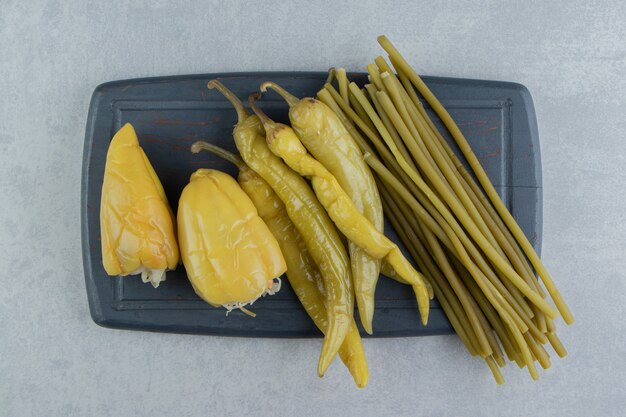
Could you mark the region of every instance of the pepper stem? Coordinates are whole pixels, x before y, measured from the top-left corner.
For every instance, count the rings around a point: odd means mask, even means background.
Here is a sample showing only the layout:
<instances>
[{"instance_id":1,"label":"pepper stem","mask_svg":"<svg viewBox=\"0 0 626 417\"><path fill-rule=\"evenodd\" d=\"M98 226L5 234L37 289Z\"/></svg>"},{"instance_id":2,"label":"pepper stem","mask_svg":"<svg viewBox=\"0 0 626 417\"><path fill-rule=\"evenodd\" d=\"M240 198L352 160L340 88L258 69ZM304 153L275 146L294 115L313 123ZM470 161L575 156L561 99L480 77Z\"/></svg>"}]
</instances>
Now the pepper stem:
<instances>
[{"instance_id":1,"label":"pepper stem","mask_svg":"<svg viewBox=\"0 0 626 417\"><path fill-rule=\"evenodd\" d=\"M207 87L209 89L216 89L226 97L234 107L237 113L239 123L243 122L249 115L243 104L239 98L230 90L226 87L217 79L213 79L208 82Z\"/></svg>"},{"instance_id":2,"label":"pepper stem","mask_svg":"<svg viewBox=\"0 0 626 417\"><path fill-rule=\"evenodd\" d=\"M247 315L252 317L256 317L256 314L253 312L249 310L244 307L239 307L240 310Z\"/></svg>"},{"instance_id":3,"label":"pepper stem","mask_svg":"<svg viewBox=\"0 0 626 417\"><path fill-rule=\"evenodd\" d=\"M240 170L244 169L246 166L243 160L237 155L218 146L209 143L204 141L197 141L191 145L191 153L198 153L202 151L206 151L211 153L233 164Z\"/></svg>"},{"instance_id":4,"label":"pepper stem","mask_svg":"<svg viewBox=\"0 0 626 417\"><path fill-rule=\"evenodd\" d=\"M328 71L328 76L326 80L325 84L332 84L334 80L336 75L336 71L334 67L330 67Z\"/></svg>"},{"instance_id":5,"label":"pepper stem","mask_svg":"<svg viewBox=\"0 0 626 417\"><path fill-rule=\"evenodd\" d=\"M262 123L264 128L266 131L266 135L269 136L270 131L273 131L276 127L276 123L267 116L260 108L255 101L261 97L261 93L251 93L248 99L248 103L253 111L259 118Z\"/></svg>"},{"instance_id":6,"label":"pepper stem","mask_svg":"<svg viewBox=\"0 0 626 417\"><path fill-rule=\"evenodd\" d=\"M287 103L291 107L297 105L300 100L280 86L275 83L270 81L266 81L260 86L261 92L266 92L268 88L272 89L282 97Z\"/></svg>"}]
</instances>

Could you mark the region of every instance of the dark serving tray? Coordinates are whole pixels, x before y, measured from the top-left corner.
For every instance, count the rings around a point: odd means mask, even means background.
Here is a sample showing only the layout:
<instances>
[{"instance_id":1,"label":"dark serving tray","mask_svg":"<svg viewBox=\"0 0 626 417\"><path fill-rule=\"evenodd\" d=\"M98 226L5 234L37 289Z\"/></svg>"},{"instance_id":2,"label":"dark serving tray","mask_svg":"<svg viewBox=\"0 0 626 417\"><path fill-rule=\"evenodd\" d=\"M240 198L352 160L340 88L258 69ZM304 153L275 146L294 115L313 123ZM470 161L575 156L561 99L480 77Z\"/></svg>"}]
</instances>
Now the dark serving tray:
<instances>
[{"instance_id":1,"label":"dark serving tray","mask_svg":"<svg viewBox=\"0 0 626 417\"><path fill-rule=\"evenodd\" d=\"M240 97L244 99L265 80L274 80L298 96L312 96L323 84L327 73L230 73L151 78L111 82L99 85L93 93L87 121L83 160L81 213L83 258L87 292L92 319L104 327L170 332L257 337L308 337L321 335L300 305L286 279L280 292L257 301L251 308L257 315L255 319L235 310L227 317L224 309L212 308L196 296L181 265L175 272L168 272L166 281L157 289L142 283L140 277L108 277L102 267L99 216L100 196L107 148L114 133L126 122L132 122L141 144L162 182L174 213L181 192L192 172L201 167L211 167L235 174L234 166L206 153L194 155L188 150L194 141L204 139L235 151L231 133L237 114L219 92L205 88L209 79L219 78ZM463 131L503 199L536 249L540 249L542 222L541 172L538 134L531 96L525 87L513 83L430 77L423 78L448 109ZM375 337L430 335L452 333L452 329L439 304L432 301L428 326L421 326L412 289L381 276L376 293L376 309L373 327ZM287 121L287 105L277 96L269 92L260 103L270 116L280 121ZM366 81L365 74L350 74L358 84ZM385 231L394 241L400 242L388 224Z\"/></svg>"}]
</instances>

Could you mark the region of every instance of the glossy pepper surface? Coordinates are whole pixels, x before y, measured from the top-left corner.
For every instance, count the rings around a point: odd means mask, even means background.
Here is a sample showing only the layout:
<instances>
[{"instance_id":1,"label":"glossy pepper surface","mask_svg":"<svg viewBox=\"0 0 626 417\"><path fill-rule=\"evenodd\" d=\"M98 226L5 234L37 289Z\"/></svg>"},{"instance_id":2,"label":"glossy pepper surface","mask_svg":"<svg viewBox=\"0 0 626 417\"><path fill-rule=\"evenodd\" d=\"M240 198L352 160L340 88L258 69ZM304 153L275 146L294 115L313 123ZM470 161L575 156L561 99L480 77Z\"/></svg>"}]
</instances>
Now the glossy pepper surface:
<instances>
[{"instance_id":1,"label":"glossy pepper surface","mask_svg":"<svg viewBox=\"0 0 626 417\"><path fill-rule=\"evenodd\" d=\"M238 150L245 163L267 182L285 205L289 217L301 234L312 257L319 268L323 279L325 291L324 299L327 307L328 325L318 363L318 375L322 376L336 355L348 332L352 322L354 305L351 272L347 253L337 230L308 184L302 177L287 166L270 151L266 143L262 125L258 117L249 115L240 100L217 80L213 80L208 84L208 88L218 88L235 107L239 120L233 131L233 137Z\"/></svg>"},{"instance_id":2,"label":"glossy pepper surface","mask_svg":"<svg viewBox=\"0 0 626 417\"><path fill-rule=\"evenodd\" d=\"M333 110L321 101L308 97L298 99L276 84L271 82L262 83L261 90L271 88L280 94L287 102L290 108L289 119L292 127L307 150L332 174L360 212L382 233L384 226L382 204L374 178L358 146ZM371 334L374 311L374 296L382 261L371 256L354 242L349 241L349 249L352 273L359 316L364 329Z\"/></svg>"},{"instance_id":3,"label":"glossy pepper surface","mask_svg":"<svg viewBox=\"0 0 626 417\"><path fill-rule=\"evenodd\" d=\"M414 269L395 244L373 226L358 210L334 177L326 168L309 154L293 130L289 126L272 121L252 102L253 109L262 122L266 133L266 140L271 151L285 161L287 165L302 175L311 178L311 183L316 195L332 220L346 237L364 249L370 256L381 259L385 259L401 277L413 286L423 324L427 324L429 309L429 301L432 296L432 288L422 275Z\"/></svg>"},{"instance_id":4,"label":"glossy pepper surface","mask_svg":"<svg viewBox=\"0 0 626 417\"><path fill-rule=\"evenodd\" d=\"M235 308L241 308L267 293L273 294L279 288L279 284L273 280L286 272L285 262L276 240L259 216L253 204L234 179L226 173L211 169L200 169L192 174L189 184L184 189L180 197L177 217L179 241L182 259L192 286L199 296L213 306L223 306L229 311Z\"/></svg>"},{"instance_id":5,"label":"glossy pepper surface","mask_svg":"<svg viewBox=\"0 0 626 417\"><path fill-rule=\"evenodd\" d=\"M286 262L287 268L287 278L293 290L308 314L322 332L326 333L328 325L327 312L324 302L325 291L321 274L307 248L303 238L289 217L284 204L265 180L245 164L238 156L214 145L200 141L192 144L192 152L196 153L202 150L211 152L235 164L239 170L238 181L257 209L259 214L277 240ZM353 319L349 330L338 352L339 356L350 372L357 386L362 388L367 385L369 378L369 371L361 338L356 323Z\"/></svg>"},{"instance_id":6,"label":"glossy pepper surface","mask_svg":"<svg viewBox=\"0 0 626 417\"><path fill-rule=\"evenodd\" d=\"M144 282L151 282L156 288L165 278L165 271L175 269L179 258L174 219L161 183L143 150L140 146L134 128L128 122L116 133L111 142L107 154L101 198L100 217L103 266L108 274L114 276L119 275L123 276L141 273Z\"/></svg>"}]
</instances>

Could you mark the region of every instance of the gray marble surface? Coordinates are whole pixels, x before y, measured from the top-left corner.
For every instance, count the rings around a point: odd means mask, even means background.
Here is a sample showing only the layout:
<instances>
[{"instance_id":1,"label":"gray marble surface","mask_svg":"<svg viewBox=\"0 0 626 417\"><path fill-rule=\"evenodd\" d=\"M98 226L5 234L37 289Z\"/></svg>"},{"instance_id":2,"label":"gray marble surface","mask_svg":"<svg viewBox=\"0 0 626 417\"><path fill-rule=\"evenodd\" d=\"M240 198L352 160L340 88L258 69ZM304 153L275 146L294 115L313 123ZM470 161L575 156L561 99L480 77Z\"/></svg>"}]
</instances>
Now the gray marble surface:
<instances>
[{"instance_id":1,"label":"gray marble surface","mask_svg":"<svg viewBox=\"0 0 626 417\"><path fill-rule=\"evenodd\" d=\"M375 416L408 415L619 416L626 405L624 320L626 253L624 198L626 150L626 7L622 1L481 2L396 2L388 7L373 1L327 2L177 2L161 0L129 2L34 1L0 0L0 232L0 416L100 416L311 415ZM314 375L320 340L260 340L156 334L102 329L91 322L84 288L79 227L80 173L85 122L91 91L101 82L123 78L221 71L272 70L324 70L335 64L359 71L381 51L375 41L377 34L386 33L422 74L516 81L529 87L537 110L544 174L544 259L578 320L570 328L559 323L560 334L571 356L559 361L536 382L511 365L505 370L506 386L497 387L482 362L468 355L455 336L365 341L372 381L366 390L355 389L345 369L336 362L323 380Z\"/></svg>"}]
</instances>

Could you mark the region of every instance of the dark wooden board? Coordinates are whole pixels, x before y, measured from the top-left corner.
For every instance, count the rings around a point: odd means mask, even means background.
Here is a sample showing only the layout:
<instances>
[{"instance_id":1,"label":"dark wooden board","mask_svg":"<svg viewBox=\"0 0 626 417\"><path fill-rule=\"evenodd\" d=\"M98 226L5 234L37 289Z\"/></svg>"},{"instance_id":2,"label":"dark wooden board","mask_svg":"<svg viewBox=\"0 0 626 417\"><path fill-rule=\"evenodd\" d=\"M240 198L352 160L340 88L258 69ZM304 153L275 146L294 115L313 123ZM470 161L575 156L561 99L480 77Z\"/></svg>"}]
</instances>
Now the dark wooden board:
<instances>
[{"instance_id":1,"label":"dark wooden board","mask_svg":"<svg viewBox=\"0 0 626 417\"><path fill-rule=\"evenodd\" d=\"M102 267L99 217L100 195L107 149L112 136L125 122L132 122L141 143L161 180L175 213L179 196L193 171L201 167L211 167L235 174L234 167L206 153L195 155L189 152L190 145L201 138L235 151L231 132L237 117L231 106L218 92L205 88L209 79L219 78L240 97L245 98L265 80L274 80L298 96L312 96L323 84L327 73L231 73L152 78L110 82L98 86L93 94L87 120L82 177L81 223L85 279L91 315L96 323L105 327L168 332L256 337L308 337L321 335L298 302L286 279L279 294L258 300L251 308L258 316L254 319L236 310L227 317L224 310L213 308L198 298L187 280L183 266L167 274L167 280L157 289L142 283L139 277L108 277ZM468 139L496 188L535 247L540 250L542 226L542 203L539 143L532 99L526 88L514 83L431 77L423 78L448 109ZM412 290L382 276L377 287L374 337L410 336L453 333L452 329L438 303L433 300L428 327L421 326ZM287 121L287 106L275 94L267 94L260 103L269 115L279 121ZM364 74L351 74L351 78L361 84L367 79ZM385 232L398 243L397 236L387 223Z\"/></svg>"}]
</instances>

